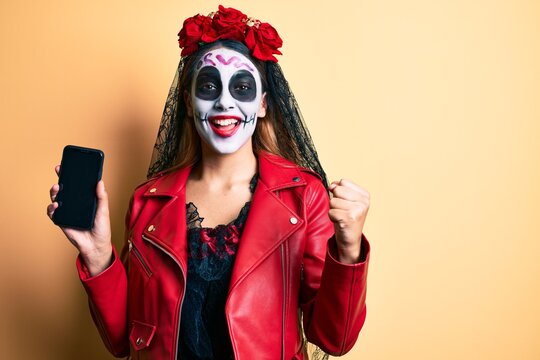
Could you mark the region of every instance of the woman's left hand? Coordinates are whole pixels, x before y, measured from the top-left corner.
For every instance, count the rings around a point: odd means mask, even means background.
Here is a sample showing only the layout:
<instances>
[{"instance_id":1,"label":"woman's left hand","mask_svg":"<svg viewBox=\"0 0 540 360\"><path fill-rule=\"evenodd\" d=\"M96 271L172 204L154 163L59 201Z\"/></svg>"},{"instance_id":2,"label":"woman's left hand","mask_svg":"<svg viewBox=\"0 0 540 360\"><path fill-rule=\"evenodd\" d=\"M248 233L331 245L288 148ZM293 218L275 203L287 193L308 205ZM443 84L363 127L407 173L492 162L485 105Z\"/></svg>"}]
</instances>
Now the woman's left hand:
<instances>
[{"instance_id":1,"label":"woman's left hand","mask_svg":"<svg viewBox=\"0 0 540 360\"><path fill-rule=\"evenodd\" d=\"M335 181L330 184L329 189L333 195L330 204L329 216L334 225L338 254L338 261L350 264L359 262L361 255L361 241L362 231L370 204L370 194L364 189L350 180L342 179L339 181Z\"/></svg>"}]
</instances>

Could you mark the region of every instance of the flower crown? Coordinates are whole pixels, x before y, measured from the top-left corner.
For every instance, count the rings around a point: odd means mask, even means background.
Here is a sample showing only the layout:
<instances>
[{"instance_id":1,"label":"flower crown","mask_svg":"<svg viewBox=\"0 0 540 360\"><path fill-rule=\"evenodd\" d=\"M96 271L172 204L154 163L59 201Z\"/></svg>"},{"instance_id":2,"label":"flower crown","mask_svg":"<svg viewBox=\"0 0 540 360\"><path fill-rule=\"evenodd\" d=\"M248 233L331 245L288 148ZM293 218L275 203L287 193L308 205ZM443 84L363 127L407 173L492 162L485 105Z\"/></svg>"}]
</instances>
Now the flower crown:
<instances>
[{"instance_id":1,"label":"flower crown","mask_svg":"<svg viewBox=\"0 0 540 360\"><path fill-rule=\"evenodd\" d=\"M208 15L209 16L196 15L185 20L182 28L178 34L179 38L179 45L182 49L181 56L187 56L197 51L200 45L213 42L220 39L236 40L245 44L250 51L252 56L260 60L267 61L278 62L273 54L283 54L278 50L282 45L282 40L277 32L271 25L249 17L241 12L233 8L226 8L219 4L219 10Z\"/></svg>"}]
</instances>

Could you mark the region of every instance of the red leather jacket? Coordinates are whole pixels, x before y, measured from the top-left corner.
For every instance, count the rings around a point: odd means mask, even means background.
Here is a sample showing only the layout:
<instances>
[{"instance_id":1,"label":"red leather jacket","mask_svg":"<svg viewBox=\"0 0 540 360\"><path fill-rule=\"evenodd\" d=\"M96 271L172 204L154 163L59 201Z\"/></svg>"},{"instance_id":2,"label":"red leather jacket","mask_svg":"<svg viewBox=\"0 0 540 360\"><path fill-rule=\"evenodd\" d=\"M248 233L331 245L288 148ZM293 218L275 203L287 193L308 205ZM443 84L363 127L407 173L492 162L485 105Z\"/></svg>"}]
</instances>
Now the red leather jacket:
<instances>
[{"instance_id":1,"label":"red leather jacket","mask_svg":"<svg viewBox=\"0 0 540 360\"><path fill-rule=\"evenodd\" d=\"M342 355L352 348L364 323L367 267L369 258L369 244L362 234L362 262L350 266L334 260L336 254L333 225L328 216L329 197L318 175L277 156L262 152L258 156L259 178L235 260L225 310L232 344L236 359L301 359L305 357L299 324L301 313L307 339L332 355ZM109 351L118 357L130 354L132 359L176 360L178 335L187 268L185 202L185 186L190 170L186 168L160 174L135 189L126 219L126 242L120 258L115 251L112 265L99 275L90 278L79 257L77 264L80 277L88 294L92 316Z\"/></svg>"}]
</instances>

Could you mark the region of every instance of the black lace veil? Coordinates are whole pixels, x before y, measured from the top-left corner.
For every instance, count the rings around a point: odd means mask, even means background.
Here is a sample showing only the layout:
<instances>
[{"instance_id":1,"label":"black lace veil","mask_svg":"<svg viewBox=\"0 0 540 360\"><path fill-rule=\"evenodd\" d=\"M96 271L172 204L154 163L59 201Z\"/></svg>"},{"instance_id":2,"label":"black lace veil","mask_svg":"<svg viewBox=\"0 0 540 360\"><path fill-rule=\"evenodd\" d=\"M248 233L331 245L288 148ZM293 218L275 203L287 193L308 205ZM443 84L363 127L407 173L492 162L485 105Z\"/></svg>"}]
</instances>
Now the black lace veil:
<instances>
[{"instance_id":1,"label":"black lace veil","mask_svg":"<svg viewBox=\"0 0 540 360\"><path fill-rule=\"evenodd\" d=\"M183 101L179 101L180 75L184 68L185 59L182 58L175 73L173 81L170 87L164 108L160 124L149 167L147 173L148 180L157 173L172 167L180 154L178 154L179 142L182 136L180 122L185 121L186 111Z\"/></svg>"}]
</instances>

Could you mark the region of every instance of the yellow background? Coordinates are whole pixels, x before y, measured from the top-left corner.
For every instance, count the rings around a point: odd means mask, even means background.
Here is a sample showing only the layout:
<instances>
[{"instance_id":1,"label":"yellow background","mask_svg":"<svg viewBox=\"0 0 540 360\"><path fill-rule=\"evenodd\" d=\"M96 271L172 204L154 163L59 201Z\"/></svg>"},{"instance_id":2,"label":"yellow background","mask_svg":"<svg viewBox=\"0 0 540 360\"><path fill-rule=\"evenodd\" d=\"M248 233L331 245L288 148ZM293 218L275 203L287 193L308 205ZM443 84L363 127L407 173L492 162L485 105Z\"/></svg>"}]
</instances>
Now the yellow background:
<instances>
[{"instance_id":1,"label":"yellow background","mask_svg":"<svg viewBox=\"0 0 540 360\"><path fill-rule=\"evenodd\" d=\"M371 192L372 204L364 230L372 245L367 320L358 342L345 359L540 359L540 307L540 141L540 4L536 1L426 0L296 1L275 0L269 1L230 1L226 3L275 26L284 39L283 55L279 60L296 95L330 178L349 177ZM179 56L176 35L184 18L217 9L218 1L11 1L0 3L1 152L2 156L0 271L1 297L0 357L4 359L110 359L92 323L74 265L76 251L45 215L49 188L56 180L52 167L59 162L64 144L102 148L106 155L104 177L110 195L114 241L119 246L128 199L134 186L144 179L164 102Z\"/></svg>"}]
</instances>

